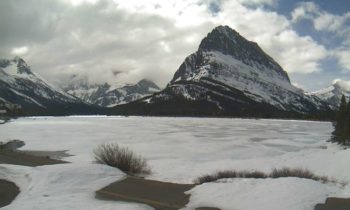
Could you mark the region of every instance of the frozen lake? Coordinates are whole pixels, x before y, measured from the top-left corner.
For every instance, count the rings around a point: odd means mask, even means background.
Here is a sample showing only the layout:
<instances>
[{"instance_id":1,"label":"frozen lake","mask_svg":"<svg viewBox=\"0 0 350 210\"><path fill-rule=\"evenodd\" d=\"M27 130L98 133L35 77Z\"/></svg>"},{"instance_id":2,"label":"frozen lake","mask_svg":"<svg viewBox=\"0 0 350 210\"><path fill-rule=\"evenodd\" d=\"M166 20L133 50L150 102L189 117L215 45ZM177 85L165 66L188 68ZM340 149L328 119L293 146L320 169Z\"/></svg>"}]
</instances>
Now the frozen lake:
<instances>
[{"instance_id":1,"label":"frozen lake","mask_svg":"<svg viewBox=\"0 0 350 210\"><path fill-rule=\"evenodd\" d=\"M261 165L261 161L265 159L275 159L277 155L279 161L284 161L283 157L298 153L313 153L320 150L326 146L332 130L331 123L323 122L272 120L228 119L202 118L177 118L135 117L41 117L37 118L22 118L0 126L0 132L3 139L19 139L25 141L27 145L22 149L45 150L67 150L75 156L66 159L70 161L77 162L83 161L92 162L92 151L100 143L114 142L130 148L148 159L158 179L172 181L191 182L194 174L198 175L219 169L236 168L238 162L240 168L269 170L278 163ZM189 177L185 173L187 168L191 168L193 174Z\"/></svg>"},{"instance_id":2,"label":"frozen lake","mask_svg":"<svg viewBox=\"0 0 350 210\"><path fill-rule=\"evenodd\" d=\"M88 174L97 168L106 173L91 174L92 178L98 175L104 181L96 183L96 186L102 186L116 179L112 174L117 174L114 170L94 164L92 151L98 144L115 142L122 146L126 146L147 159L153 173L146 178L173 182L190 183L198 176L220 170L234 169L243 170L259 170L267 172L274 168L289 167L297 167L306 168L319 175L334 177L343 181L350 181L350 170L348 166L349 154L348 150L343 150L338 146L328 142L333 128L330 122L321 122L282 120L227 119L205 118L111 117L96 116L87 117L74 116L76 117L38 117L17 119L0 126L1 140L17 139L25 141L27 145L22 149L35 150L67 150L72 156L64 159L71 162L70 166L49 166L39 167L47 177L56 170L62 171L62 176L73 167L84 167L83 171ZM344 194L343 190L327 185L316 183L317 187L322 186L326 187L318 190L320 194L316 194L305 203L299 200L300 205L310 207L312 199L322 201L329 193ZM216 186L210 185L203 192L203 186L198 187L198 195L193 197L193 205L201 202L201 195L210 192L209 188L217 191ZM9 170L8 174L23 171L33 174L23 167L0 165ZM230 185L231 193L242 188L244 184L238 182L234 184L228 182L226 186ZM301 183L287 177L286 184L297 186L306 186L311 183ZM240 210L254 209L254 206L244 205L244 199L241 198ZM256 182L251 180L247 184L253 188L262 184L261 180ZM215 200L223 204L226 194ZM277 203L278 208L266 207L272 209L287 209ZM274 181L268 180L270 184L278 186ZM24 202L29 202L30 198L22 198ZM145 207L133 206L137 209L145 209ZM248 203L250 197L249 192L246 197ZM300 209L299 205L289 209ZM293 192L282 196L292 196ZM2 171L1 175L6 177L6 173ZM120 178L124 175L118 171ZM60 206L65 209L71 206ZM25 182L20 178L16 178L21 182ZM302 189L309 193L309 189Z\"/></svg>"}]
</instances>

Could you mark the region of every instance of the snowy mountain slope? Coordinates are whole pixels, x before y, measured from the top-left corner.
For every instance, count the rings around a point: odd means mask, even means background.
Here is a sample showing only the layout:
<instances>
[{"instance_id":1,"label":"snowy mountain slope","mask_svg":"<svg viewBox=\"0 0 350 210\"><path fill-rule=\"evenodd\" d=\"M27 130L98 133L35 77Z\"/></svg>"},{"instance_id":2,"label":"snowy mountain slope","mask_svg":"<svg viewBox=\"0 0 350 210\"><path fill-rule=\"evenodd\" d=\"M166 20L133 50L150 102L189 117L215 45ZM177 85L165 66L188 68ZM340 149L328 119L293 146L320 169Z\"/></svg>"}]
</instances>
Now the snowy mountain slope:
<instances>
[{"instance_id":1,"label":"snowy mountain slope","mask_svg":"<svg viewBox=\"0 0 350 210\"><path fill-rule=\"evenodd\" d=\"M117 88L113 87L107 83L100 85L89 85L85 82L82 82L82 85L76 85L72 86L72 85L65 88L64 89L67 93L71 94L89 103L104 107L109 106L114 106L114 105L127 103L144 97L152 94L161 90L154 82L146 79L142 79L137 84L133 85L127 85Z\"/></svg>"},{"instance_id":2,"label":"snowy mountain slope","mask_svg":"<svg viewBox=\"0 0 350 210\"><path fill-rule=\"evenodd\" d=\"M339 80L335 80L332 85L326 88L313 92L309 93L309 95L318 97L324 101L331 105L332 109L335 109L339 107L340 102L342 95L344 95L348 101L350 98L350 86L345 81Z\"/></svg>"},{"instance_id":3,"label":"snowy mountain slope","mask_svg":"<svg viewBox=\"0 0 350 210\"><path fill-rule=\"evenodd\" d=\"M19 57L15 57L14 59L0 59L0 96L3 103L17 104L21 105L22 109L25 114L52 114L77 113L82 113L88 110L89 106L77 98L64 92L64 91L51 85L37 74L31 71L31 70L24 60Z\"/></svg>"},{"instance_id":4,"label":"snowy mountain slope","mask_svg":"<svg viewBox=\"0 0 350 210\"><path fill-rule=\"evenodd\" d=\"M175 73L173 78L165 89L159 93L127 106L116 108L116 111L121 110L130 110L131 114L134 110L139 113L145 112L151 114L163 114L182 113L185 115L192 114L215 115L254 116L266 116L285 113L307 114L330 110L327 104L316 97L307 95L300 89L295 87L291 84L287 74L278 63L269 56L255 43L247 40L232 29L227 26L218 26L202 40L197 51L186 58ZM146 106L147 108L137 108L141 106Z\"/></svg>"}]
</instances>

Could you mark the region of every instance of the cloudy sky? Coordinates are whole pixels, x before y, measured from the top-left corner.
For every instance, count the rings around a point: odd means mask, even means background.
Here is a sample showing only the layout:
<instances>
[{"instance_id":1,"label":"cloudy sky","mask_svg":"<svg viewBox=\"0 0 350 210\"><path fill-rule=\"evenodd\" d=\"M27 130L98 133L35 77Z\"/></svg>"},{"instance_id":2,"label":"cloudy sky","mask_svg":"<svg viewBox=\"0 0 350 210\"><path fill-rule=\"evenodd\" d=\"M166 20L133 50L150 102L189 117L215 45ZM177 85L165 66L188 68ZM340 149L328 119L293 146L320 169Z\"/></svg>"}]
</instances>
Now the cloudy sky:
<instances>
[{"instance_id":1,"label":"cloudy sky","mask_svg":"<svg viewBox=\"0 0 350 210\"><path fill-rule=\"evenodd\" d=\"M11 58L17 55L23 57L32 68L48 80L56 84L65 83L72 75L96 83L108 82L117 85L136 82L143 78L150 78L162 86L166 85L186 56L196 51L201 39L217 25L228 25L248 39L256 42L288 72L293 83L309 92L330 85L335 79L350 80L350 0L325 0L303 1L279 0L85 0L0 0L0 58Z\"/></svg>"}]
</instances>

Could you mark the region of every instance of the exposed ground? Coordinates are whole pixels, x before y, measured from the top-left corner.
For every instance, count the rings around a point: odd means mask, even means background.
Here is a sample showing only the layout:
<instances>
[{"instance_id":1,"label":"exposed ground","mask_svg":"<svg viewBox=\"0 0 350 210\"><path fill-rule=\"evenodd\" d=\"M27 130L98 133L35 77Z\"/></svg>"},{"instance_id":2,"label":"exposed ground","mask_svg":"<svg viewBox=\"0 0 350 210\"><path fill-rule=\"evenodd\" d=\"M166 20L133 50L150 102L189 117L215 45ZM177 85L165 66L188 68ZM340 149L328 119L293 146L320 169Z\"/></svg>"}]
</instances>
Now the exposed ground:
<instances>
[{"instance_id":1,"label":"exposed ground","mask_svg":"<svg viewBox=\"0 0 350 210\"><path fill-rule=\"evenodd\" d=\"M0 164L7 164L27 166L33 166L31 167L39 166L57 164L66 163L68 162L64 161L53 159L48 155L52 154L58 156L64 155L64 152L59 151L55 152L47 152L43 151L37 152L32 151L27 153L22 151L0 150ZM20 189L16 185L15 183L6 180L0 179L0 208L10 204L16 197L20 193Z\"/></svg>"},{"instance_id":2,"label":"exposed ground","mask_svg":"<svg viewBox=\"0 0 350 210\"><path fill-rule=\"evenodd\" d=\"M59 160L53 159L46 155L50 152L48 152L44 153L46 154L45 156L41 155L42 156L35 155L35 153L28 153L21 151L0 150L0 164L11 164L15 165L32 166L32 167L39 166L56 164L67 163L66 161Z\"/></svg>"},{"instance_id":3,"label":"exposed ground","mask_svg":"<svg viewBox=\"0 0 350 210\"><path fill-rule=\"evenodd\" d=\"M11 203L16 197L19 193L20 192L18 187L13 183L5 180L1 180L0 178L0 208L5 206Z\"/></svg>"},{"instance_id":4,"label":"exposed ground","mask_svg":"<svg viewBox=\"0 0 350 210\"><path fill-rule=\"evenodd\" d=\"M329 197L331 198L327 198L326 202L323 204L318 204L315 206L315 210L349 210L350 208L350 199L344 198L339 198Z\"/></svg>"},{"instance_id":5,"label":"exposed ground","mask_svg":"<svg viewBox=\"0 0 350 210\"><path fill-rule=\"evenodd\" d=\"M113 183L97 191L96 194L97 198L108 199L120 201L126 201L142 203L146 204L153 207L157 210L176 210L181 208L185 206L189 201L190 195L184 193L194 187L196 185L190 184L177 184L165 182L161 182L153 180L146 180L141 178L133 177L127 177L125 180L119 181Z\"/></svg>"}]
</instances>

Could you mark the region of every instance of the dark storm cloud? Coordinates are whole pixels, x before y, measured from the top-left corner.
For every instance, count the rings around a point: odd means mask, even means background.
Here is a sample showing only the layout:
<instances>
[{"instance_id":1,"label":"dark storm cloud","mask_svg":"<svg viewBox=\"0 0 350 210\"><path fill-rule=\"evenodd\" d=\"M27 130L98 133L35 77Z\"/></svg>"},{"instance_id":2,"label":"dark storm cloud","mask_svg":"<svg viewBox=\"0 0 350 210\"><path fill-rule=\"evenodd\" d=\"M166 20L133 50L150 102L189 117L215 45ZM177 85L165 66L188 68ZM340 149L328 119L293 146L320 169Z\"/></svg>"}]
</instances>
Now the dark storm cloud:
<instances>
[{"instance_id":1,"label":"dark storm cloud","mask_svg":"<svg viewBox=\"0 0 350 210\"><path fill-rule=\"evenodd\" d=\"M34 3L31 1L9 0L0 1L0 32L1 36L0 41L1 46L0 51L1 56L7 55L10 48L14 46L27 45L33 43L46 43L51 37L55 36L55 23L57 18L54 14L60 14L56 12L59 11L63 5L53 1L49 6L47 1L43 0L39 0Z\"/></svg>"}]
</instances>

